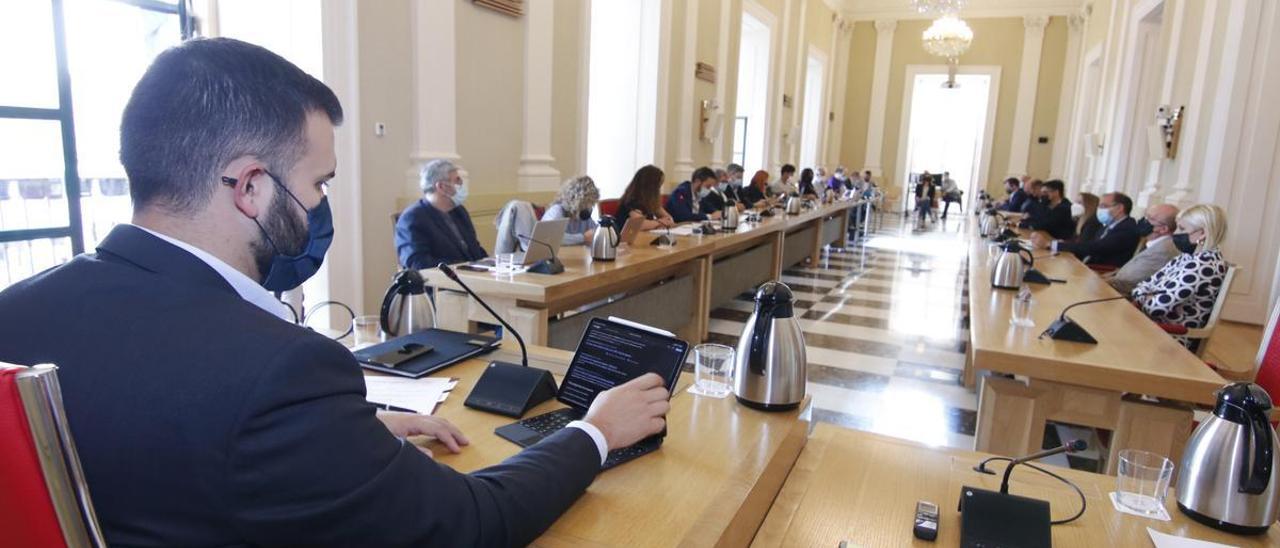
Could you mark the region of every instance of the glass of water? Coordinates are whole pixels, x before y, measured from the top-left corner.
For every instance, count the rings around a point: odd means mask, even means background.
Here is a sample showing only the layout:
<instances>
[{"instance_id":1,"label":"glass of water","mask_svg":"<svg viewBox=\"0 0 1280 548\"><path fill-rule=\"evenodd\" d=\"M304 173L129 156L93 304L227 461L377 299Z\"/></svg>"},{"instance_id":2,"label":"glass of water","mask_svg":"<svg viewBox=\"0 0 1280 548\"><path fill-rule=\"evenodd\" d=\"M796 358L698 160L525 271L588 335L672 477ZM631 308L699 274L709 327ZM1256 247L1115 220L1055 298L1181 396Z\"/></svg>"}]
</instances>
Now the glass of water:
<instances>
[{"instance_id":1,"label":"glass of water","mask_svg":"<svg viewBox=\"0 0 1280 548\"><path fill-rule=\"evenodd\" d=\"M1030 319L1031 306L1032 302L1031 293L1027 287L1023 286L1013 300L1012 305L1012 312L1010 322L1014 327L1034 327L1034 322Z\"/></svg>"},{"instance_id":2,"label":"glass of water","mask_svg":"<svg viewBox=\"0 0 1280 548\"><path fill-rule=\"evenodd\" d=\"M495 255L495 267L494 272L497 274L511 275L516 271L517 253L500 253Z\"/></svg>"},{"instance_id":3,"label":"glass of water","mask_svg":"<svg viewBox=\"0 0 1280 548\"><path fill-rule=\"evenodd\" d=\"M695 394L718 398L724 398L732 392L732 380L735 361L735 350L728 346L717 344L701 344L694 347L695 365L695 384L688 390Z\"/></svg>"},{"instance_id":4,"label":"glass of water","mask_svg":"<svg viewBox=\"0 0 1280 548\"><path fill-rule=\"evenodd\" d=\"M1126 449L1119 452L1116 499L1119 503L1130 510L1146 515L1157 516L1163 513L1165 499L1174 468L1173 462L1160 455L1140 450Z\"/></svg>"},{"instance_id":5,"label":"glass of water","mask_svg":"<svg viewBox=\"0 0 1280 548\"><path fill-rule=\"evenodd\" d=\"M380 316L359 316L353 320L354 346L357 348L379 343L383 341L383 336L380 323Z\"/></svg>"}]
</instances>

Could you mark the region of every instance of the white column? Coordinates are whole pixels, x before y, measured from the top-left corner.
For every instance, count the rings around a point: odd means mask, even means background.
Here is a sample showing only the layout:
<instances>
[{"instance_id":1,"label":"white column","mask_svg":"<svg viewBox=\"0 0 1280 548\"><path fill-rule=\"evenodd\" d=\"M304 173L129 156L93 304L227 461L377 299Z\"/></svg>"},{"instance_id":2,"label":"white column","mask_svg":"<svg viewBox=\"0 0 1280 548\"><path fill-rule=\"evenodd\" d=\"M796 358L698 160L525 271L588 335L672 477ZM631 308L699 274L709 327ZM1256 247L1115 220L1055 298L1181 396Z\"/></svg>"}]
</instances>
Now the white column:
<instances>
[{"instance_id":1,"label":"white column","mask_svg":"<svg viewBox=\"0 0 1280 548\"><path fill-rule=\"evenodd\" d=\"M551 143L554 17L554 6L552 0L527 0L525 18L523 149L517 174L519 189L523 191L548 191L558 189L560 181L560 172L553 167L554 159L551 153Z\"/></svg>"},{"instance_id":2,"label":"white column","mask_svg":"<svg viewBox=\"0 0 1280 548\"><path fill-rule=\"evenodd\" d=\"M698 2L694 0L686 0L685 5L684 21L685 29L682 56L679 65L681 87L678 99L679 105L679 119L677 133L677 155L673 170L673 181L678 182L689 179L694 169L692 157L692 142L695 129L694 114L694 84L696 68L696 43L698 27Z\"/></svg>"},{"instance_id":3,"label":"white column","mask_svg":"<svg viewBox=\"0 0 1280 548\"><path fill-rule=\"evenodd\" d=\"M769 140L767 164L771 172L778 172L783 163L782 154L783 136L789 132L790 128L784 126L784 112L783 97L785 89L781 84L774 88L776 92L776 96L768 98L774 101L774 107L771 117L771 130L765 135ZM772 80L783 83L786 77L786 62L789 52L788 48L791 44L790 32L791 22L792 0L785 0L783 7L780 47L775 57L774 69L769 73L773 76ZM795 98L793 97L793 110L795 107Z\"/></svg>"},{"instance_id":4,"label":"white column","mask_svg":"<svg viewBox=\"0 0 1280 548\"><path fill-rule=\"evenodd\" d=\"M1073 109L1068 107L1074 104L1077 91L1081 52L1083 42L1082 38L1085 19L1080 14L1068 15L1068 39L1064 65L1057 121L1056 122L1049 178L1064 178L1067 172L1069 145L1073 135L1071 126ZM1073 188L1078 188L1079 181L1069 181Z\"/></svg>"},{"instance_id":5,"label":"white column","mask_svg":"<svg viewBox=\"0 0 1280 548\"><path fill-rule=\"evenodd\" d=\"M669 115L670 79L672 65L672 38L673 4L672 0L661 0L659 30L658 73L656 107L656 116L654 134L653 165L665 170L669 168L667 164L667 132ZM666 184L673 185L679 182L668 177ZM604 9L606 6L593 6L593 9Z\"/></svg>"},{"instance_id":6,"label":"white column","mask_svg":"<svg viewBox=\"0 0 1280 548\"><path fill-rule=\"evenodd\" d=\"M848 74L850 38L854 27L852 22L837 15L833 30L833 55L831 91L829 102L831 106L828 111L834 119L829 120L826 127L825 154L823 161L832 172L841 162L841 149Z\"/></svg>"},{"instance_id":7,"label":"white column","mask_svg":"<svg viewBox=\"0 0 1280 548\"><path fill-rule=\"evenodd\" d=\"M870 170L875 177L880 177L883 172L881 163L887 96L889 84L889 76L894 32L896 28L896 20L875 20L877 36L872 82L865 161L865 169ZM905 174L897 174L899 178L905 179Z\"/></svg>"},{"instance_id":8,"label":"white column","mask_svg":"<svg viewBox=\"0 0 1280 548\"><path fill-rule=\"evenodd\" d=\"M728 87L728 65L729 61L732 8L732 0L720 0L719 29L717 56L716 102L720 109L723 119L720 134L713 143L711 161L715 167L722 168L726 163L725 159L727 150L732 146L733 133L733 124L730 120L725 106Z\"/></svg>"},{"instance_id":9,"label":"white column","mask_svg":"<svg viewBox=\"0 0 1280 548\"><path fill-rule=\"evenodd\" d=\"M411 9L413 24L414 112L415 116L414 147L410 157L412 166L406 171L412 187L416 188L421 164L426 161L439 158L457 161L456 104L456 69L455 2L412 2Z\"/></svg>"},{"instance_id":10,"label":"white column","mask_svg":"<svg viewBox=\"0 0 1280 548\"><path fill-rule=\"evenodd\" d=\"M1019 176L1027 173L1029 150L1032 138L1032 125L1034 114L1042 48L1045 28L1049 21L1049 16L1026 16L1024 20L1024 40L1021 63L1020 74L1013 126L1012 142L1007 172L1008 176Z\"/></svg>"},{"instance_id":11,"label":"white column","mask_svg":"<svg viewBox=\"0 0 1280 548\"><path fill-rule=\"evenodd\" d=\"M803 112L806 105L804 99L806 93L808 52L806 35L808 2L801 2L798 24L798 31L795 42L796 54L792 109L790 122L785 134L789 140L784 149L786 155L785 162L799 164L799 149L802 139Z\"/></svg>"}]
</instances>

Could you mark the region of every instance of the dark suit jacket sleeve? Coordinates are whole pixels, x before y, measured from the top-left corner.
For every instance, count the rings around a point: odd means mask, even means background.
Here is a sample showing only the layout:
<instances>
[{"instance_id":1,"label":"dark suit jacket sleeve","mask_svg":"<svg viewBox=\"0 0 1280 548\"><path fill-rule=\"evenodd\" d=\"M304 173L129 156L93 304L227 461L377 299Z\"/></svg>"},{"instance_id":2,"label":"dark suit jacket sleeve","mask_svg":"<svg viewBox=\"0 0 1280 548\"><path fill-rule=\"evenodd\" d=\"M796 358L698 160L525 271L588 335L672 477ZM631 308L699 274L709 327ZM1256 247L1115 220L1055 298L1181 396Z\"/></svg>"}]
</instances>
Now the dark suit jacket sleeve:
<instances>
[{"instance_id":1,"label":"dark suit jacket sleeve","mask_svg":"<svg viewBox=\"0 0 1280 548\"><path fill-rule=\"evenodd\" d=\"M700 221L708 219L705 214L692 212L692 195L691 188L682 185L672 192L667 201L666 208L667 212L672 216L673 220L679 223L694 221Z\"/></svg>"},{"instance_id":2,"label":"dark suit jacket sleeve","mask_svg":"<svg viewBox=\"0 0 1280 548\"><path fill-rule=\"evenodd\" d=\"M411 444L393 437L376 417L374 408L365 401L363 379L349 352L331 342L309 337L293 342L266 364L254 390L247 398L228 443L224 486L225 500L209 501L232 509L232 526L252 544L377 546L406 545L457 546L511 546L528 544L553 523L586 489L600 469L600 454L590 437L579 429L565 429L498 465L465 476L430 459ZM489 432L468 432L472 436L493 435Z\"/></svg>"},{"instance_id":3,"label":"dark suit jacket sleeve","mask_svg":"<svg viewBox=\"0 0 1280 548\"><path fill-rule=\"evenodd\" d=\"M1134 224L1131 218L1126 218L1123 222L1114 227L1102 237L1087 242L1079 242L1059 241L1058 246L1058 252L1071 252L1081 259L1088 257L1101 258L1110 265L1118 261L1107 261L1111 258L1121 258L1115 266L1120 266L1131 257L1136 248L1139 238Z\"/></svg>"},{"instance_id":4,"label":"dark suit jacket sleeve","mask_svg":"<svg viewBox=\"0 0 1280 548\"><path fill-rule=\"evenodd\" d=\"M1004 207L1003 210L1013 212L1021 212L1023 205L1027 198L1027 194L1020 189L1011 194Z\"/></svg>"},{"instance_id":5,"label":"dark suit jacket sleeve","mask_svg":"<svg viewBox=\"0 0 1280 548\"><path fill-rule=\"evenodd\" d=\"M437 235L433 233L431 220L418 208L410 207L397 219L395 230L395 239L399 261L406 268L420 269L434 267L440 263L440 257L434 249Z\"/></svg>"},{"instance_id":6,"label":"dark suit jacket sleeve","mask_svg":"<svg viewBox=\"0 0 1280 548\"><path fill-rule=\"evenodd\" d=\"M703 212L714 212L723 210L725 206L724 198L719 194L715 192L711 192L707 196L700 200L700 207Z\"/></svg>"},{"instance_id":7,"label":"dark suit jacket sleeve","mask_svg":"<svg viewBox=\"0 0 1280 548\"><path fill-rule=\"evenodd\" d=\"M1054 239L1069 240L1075 237L1075 222L1071 217L1070 204L1064 202L1057 207L1049 208L1041 208L1036 216L1027 218L1027 227L1036 230L1042 230L1048 232Z\"/></svg>"}]
</instances>

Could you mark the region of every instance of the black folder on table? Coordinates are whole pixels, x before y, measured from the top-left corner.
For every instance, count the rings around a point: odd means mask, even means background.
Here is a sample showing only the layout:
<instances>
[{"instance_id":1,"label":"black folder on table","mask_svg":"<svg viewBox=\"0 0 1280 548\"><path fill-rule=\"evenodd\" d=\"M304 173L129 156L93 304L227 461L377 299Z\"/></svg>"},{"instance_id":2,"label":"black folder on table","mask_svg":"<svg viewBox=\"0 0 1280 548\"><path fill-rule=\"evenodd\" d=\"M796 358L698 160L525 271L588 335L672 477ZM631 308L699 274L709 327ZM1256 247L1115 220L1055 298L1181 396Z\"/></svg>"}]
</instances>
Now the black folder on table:
<instances>
[{"instance_id":1,"label":"black folder on table","mask_svg":"<svg viewBox=\"0 0 1280 548\"><path fill-rule=\"evenodd\" d=\"M498 348L502 342L497 337L457 332L433 328L397 337L381 343L352 352L362 367L371 370L412 378L419 378L480 354L489 352ZM431 349L405 361L389 366L377 362L376 358L389 354L424 347Z\"/></svg>"}]
</instances>

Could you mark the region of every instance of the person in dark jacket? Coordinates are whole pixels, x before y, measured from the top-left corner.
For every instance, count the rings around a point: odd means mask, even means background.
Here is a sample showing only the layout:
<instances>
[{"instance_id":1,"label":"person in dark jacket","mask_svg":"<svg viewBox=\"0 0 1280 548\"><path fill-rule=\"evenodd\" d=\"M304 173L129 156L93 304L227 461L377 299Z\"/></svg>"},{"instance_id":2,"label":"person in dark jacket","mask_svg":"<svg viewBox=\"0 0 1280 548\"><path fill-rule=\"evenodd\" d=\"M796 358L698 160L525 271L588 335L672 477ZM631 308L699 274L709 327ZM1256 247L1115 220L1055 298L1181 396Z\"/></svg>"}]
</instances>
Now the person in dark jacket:
<instances>
[{"instance_id":1,"label":"person in dark jacket","mask_svg":"<svg viewBox=\"0 0 1280 548\"><path fill-rule=\"evenodd\" d=\"M697 221L704 221L710 219L719 219L721 215L720 209L715 209L704 211L701 206L701 200L709 195L717 184L718 179L713 171L707 167L700 167L692 173L691 180L680 184L668 197L665 209L677 223Z\"/></svg>"},{"instance_id":2,"label":"person in dark jacket","mask_svg":"<svg viewBox=\"0 0 1280 548\"><path fill-rule=\"evenodd\" d=\"M1072 218L1071 211L1071 202L1064 197L1065 187L1063 181L1054 179L1044 183L1042 187L1042 197L1048 201L1041 206L1036 215L1024 218L1020 225L1024 228L1047 232L1053 239L1064 240L1072 240L1075 236L1075 222Z\"/></svg>"},{"instance_id":3,"label":"person in dark jacket","mask_svg":"<svg viewBox=\"0 0 1280 548\"><path fill-rule=\"evenodd\" d=\"M734 185L733 177L729 173L729 169L737 168L736 175L740 180L741 174L741 167L731 163L728 170L716 170L717 182L704 197L700 198L700 209L704 212L722 212L727 205L732 205L741 212L744 208L737 195L740 185Z\"/></svg>"},{"instance_id":4,"label":"person in dark jacket","mask_svg":"<svg viewBox=\"0 0 1280 548\"><path fill-rule=\"evenodd\" d=\"M1006 191L1009 195L1008 199L1002 204L997 207L1001 210L1011 212L1021 212L1024 204L1029 199L1029 195L1021 187L1021 182L1015 176L1005 179L1004 184Z\"/></svg>"},{"instance_id":5,"label":"person in dark jacket","mask_svg":"<svg viewBox=\"0 0 1280 548\"><path fill-rule=\"evenodd\" d=\"M747 208L767 208L772 207L776 204L776 200L767 195L768 173L763 170L758 170L753 176L749 184L743 186L739 191L739 196L744 204Z\"/></svg>"},{"instance_id":6,"label":"person in dark jacket","mask_svg":"<svg viewBox=\"0 0 1280 548\"><path fill-rule=\"evenodd\" d=\"M1032 233L1031 240L1036 247L1043 249L1052 249L1055 253L1064 252L1071 252L1087 264L1097 264L1121 267L1133 257L1140 238L1137 222L1129 216L1132 209L1132 201L1126 194L1115 192L1104 195L1101 199L1097 213L1098 219L1104 226L1103 232L1097 239L1087 242L1072 242L1049 238L1040 233Z\"/></svg>"},{"instance_id":7,"label":"person in dark jacket","mask_svg":"<svg viewBox=\"0 0 1280 548\"><path fill-rule=\"evenodd\" d=\"M120 120L120 160L131 184L132 224L116 225L92 254L85 254L0 291L0 361L23 365L56 363L65 412L106 544L140 546L523 546L533 541L581 496L597 475L608 449L621 448L661 429L667 394L655 374L596 398L583 420L491 467L464 474L438 462L406 436L431 436L436 451L465 451L466 437L442 417L380 411L367 401L361 370L349 349L294 322L269 292L294 289L319 270L335 231L324 188L338 172L333 129L343 119L340 101L326 85L265 48L230 39L193 39L161 53L138 82Z\"/></svg>"},{"instance_id":8,"label":"person in dark jacket","mask_svg":"<svg viewBox=\"0 0 1280 548\"><path fill-rule=\"evenodd\" d=\"M628 219L637 219L642 222L641 230L651 230L662 227L671 227L677 224L662 204L661 189L666 176L662 169L650 164L639 168L621 196L615 220L618 226L624 226Z\"/></svg>"},{"instance_id":9,"label":"person in dark jacket","mask_svg":"<svg viewBox=\"0 0 1280 548\"><path fill-rule=\"evenodd\" d=\"M1073 204L1073 215L1077 216L1077 242L1084 242L1093 241L1099 237L1104 229L1096 214L1100 201L1099 197L1091 193L1081 192L1079 196L1078 207Z\"/></svg>"},{"instance_id":10,"label":"person in dark jacket","mask_svg":"<svg viewBox=\"0 0 1280 548\"><path fill-rule=\"evenodd\" d=\"M819 198L820 196L815 186L815 180L814 171L809 168L804 168L801 172L798 188L801 197L811 198Z\"/></svg>"},{"instance_id":11,"label":"person in dark jacket","mask_svg":"<svg viewBox=\"0 0 1280 548\"><path fill-rule=\"evenodd\" d=\"M441 262L452 264L479 260L487 257L487 253L478 241L473 223L463 204L468 194L468 187L459 175L457 166L446 160L432 160L421 168L420 185L425 196L406 208L397 219L394 235L394 240L401 267L417 269L434 268Z\"/></svg>"}]
</instances>

